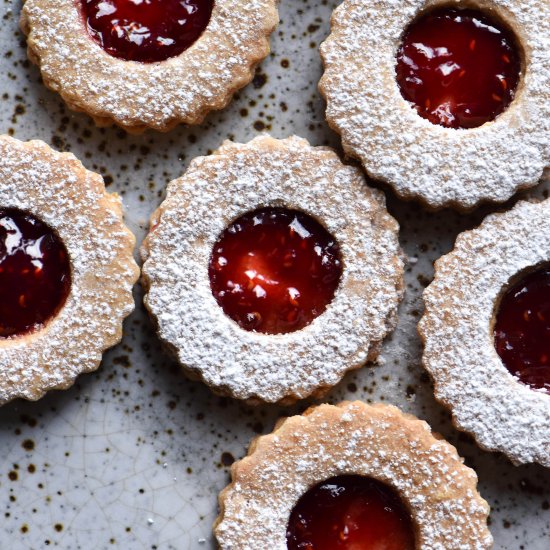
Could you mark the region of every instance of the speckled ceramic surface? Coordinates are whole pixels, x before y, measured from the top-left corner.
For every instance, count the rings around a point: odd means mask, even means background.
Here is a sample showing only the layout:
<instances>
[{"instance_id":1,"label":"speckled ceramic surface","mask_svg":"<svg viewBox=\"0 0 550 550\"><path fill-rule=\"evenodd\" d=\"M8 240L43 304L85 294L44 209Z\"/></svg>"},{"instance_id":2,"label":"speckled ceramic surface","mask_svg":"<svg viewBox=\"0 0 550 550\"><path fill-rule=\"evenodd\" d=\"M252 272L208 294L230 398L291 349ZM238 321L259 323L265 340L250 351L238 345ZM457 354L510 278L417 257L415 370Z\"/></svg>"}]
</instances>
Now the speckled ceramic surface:
<instances>
[{"instance_id":1,"label":"speckled ceramic surface","mask_svg":"<svg viewBox=\"0 0 550 550\"><path fill-rule=\"evenodd\" d=\"M215 549L210 527L217 513L216 495L228 483L228 468L234 459L242 456L252 436L270 431L277 416L301 411L306 403L290 410L273 407L248 408L237 402L213 396L204 385L186 380L172 360L163 354L141 304L127 322L123 343L108 353L98 373L81 377L70 391L52 393L37 403L13 402L0 410L0 504L3 521L0 530L0 549L59 547L65 549ZM57 149L73 151L88 168L102 173L111 189L122 193L129 225L142 240L150 213L160 203L166 183L181 174L191 159L217 148L226 137L245 142L266 129L277 138L296 133L316 144L338 145L338 138L328 130L316 85L322 72L317 47L328 33L330 12L338 2L326 1L281 2L281 24L272 41L273 52L258 72L253 84L241 92L227 110L209 117L203 126L176 130L166 135L150 134L134 138L117 129L97 130L86 116L69 112L58 96L43 88L37 70L26 60L24 40L17 27L20 1L0 3L0 131L22 139L41 138ZM410 259L406 299L400 311L399 328L385 344L380 362L349 376L327 397L332 403L347 398L389 402L421 417L446 436L479 474L479 490L492 506L491 527L498 549L545 550L550 547L550 471L536 466L513 467L503 456L479 451L470 438L454 431L447 412L434 402L430 382L420 366L420 343L415 329L422 307L420 293L432 276L432 261L450 249L458 232L477 225L490 207L467 216L446 212L432 215L414 203L404 204L389 195L389 209L402 225L401 243ZM531 195L548 196L550 183L541 184Z\"/></svg>"}]
</instances>

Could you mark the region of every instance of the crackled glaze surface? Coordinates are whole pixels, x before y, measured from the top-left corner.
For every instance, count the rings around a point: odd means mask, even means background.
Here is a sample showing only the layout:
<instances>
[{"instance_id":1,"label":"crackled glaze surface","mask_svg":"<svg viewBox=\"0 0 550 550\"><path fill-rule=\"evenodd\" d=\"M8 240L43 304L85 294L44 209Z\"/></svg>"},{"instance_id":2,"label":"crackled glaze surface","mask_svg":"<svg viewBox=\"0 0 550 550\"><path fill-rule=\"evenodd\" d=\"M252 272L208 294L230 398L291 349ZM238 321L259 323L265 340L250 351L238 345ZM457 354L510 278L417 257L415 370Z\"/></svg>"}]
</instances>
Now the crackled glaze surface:
<instances>
[{"instance_id":1,"label":"crackled glaze surface","mask_svg":"<svg viewBox=\"0 0 550 550\"><path fill-rule=\"evenodd\" d=\"M186 380L171 359L164 355L141 306L126 322L126 335L121 345L108 353L99 372L80 377L72 390L50 394L37 403L16 402L0 409L0 510L3 519L0 547L22 548L105 549L111 548L215 550L210 527L217 513L216 495L228 482L228 465L245 454L251 436L271 431L277 416L301 411L305 404L288 409L270 406L253 409L212 395L202 384ZM159 204L167 181L179 177L192 158L219 147L226 137L245 143L264 129L281 138L296 133L316 144L339 145L338 137L326 128L323 105L316 88L321 69L317 47L329 31L329 16L338 1L281 2L281 27L273 36L273 54L262 66L255 79L224 112L209 117L203 126L133 138L116 129L97 130L87 117L67 111L59 97L43 88L37 70L27 64L24 42L16 27L21 2L0 3L0 71L0 130L21 139L40 138L61 150L71 150L88 168L104 174L110 190L122 193L129 226L142 240L150 212ZM492 506L491 527L497 550L545 550L550 531L550 471L535 466L513 467L505 458L480 451L471 439L453 430L447 412L435 402L429 380L420 366L420 344L415 328L422 308L420 294L432 275L431 261L450 250L458 232L475 226L490 209L485 208L467 217L447 212L431 215L415 204L403 204L388 194L390 211L402 225L402 244L411 261L407 271L407 291L396 332L384 345L379 363L350 375L326 398L333 403L345 398L389 402L426 420L453 443L480 476L479 491ZM549 196L548 182L532 192L531 196Z\"/></svg>"}]
</instances>

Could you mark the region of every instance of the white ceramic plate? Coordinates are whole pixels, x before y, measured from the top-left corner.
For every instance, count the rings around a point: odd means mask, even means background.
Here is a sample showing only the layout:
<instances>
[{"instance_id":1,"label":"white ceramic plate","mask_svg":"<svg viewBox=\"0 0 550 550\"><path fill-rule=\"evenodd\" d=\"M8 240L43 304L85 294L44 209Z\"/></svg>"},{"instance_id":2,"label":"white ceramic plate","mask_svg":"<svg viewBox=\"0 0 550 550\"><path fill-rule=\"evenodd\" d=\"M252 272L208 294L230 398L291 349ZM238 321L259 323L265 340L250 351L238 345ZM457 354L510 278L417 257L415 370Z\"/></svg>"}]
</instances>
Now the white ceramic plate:
<instances>
[{"instance_id":1,"label":"white ceramic plate","mask_svg":"<svg viewBox=\"0 0 550 550\"><path fill-rule=\"evenodd\" d=\"M127 322L124 342L107 354L99 372L79 378L73 389L52 393L37 403L16 402L0 409L0 548L126 549L214 549L211 526L217 513L217 494L228 482L228 464L243 455L252 436L271 430L277 416L303 410L305 403L290 410L273 407L250 408L232 400L217 398L202 384L186 380L172 360L163 353L141 304ZM226 111L208 117L204 126L178 129L166 135L150 134L133 138L116 129L97 130L86 116L69 112L59 97L43 88L37 69L27 62L24 39L17 27L21 1L0 3L0 130L23 140L40 138L58 149L72 151L90 169L101 172L124 199L128 224L142 240L149 215L161 200L166 182L180 175L193 157L206 154L227 138L246 142L264 129L279 138L295 133L317 144L339 145L339 139L327 129L317 85L322 70L317 47L329 31L329 17L337 1L308 0L281 2L281 24L272 39L273 53L263 64L253 84L244 89ZM480 451L469 437L457 433L452 427L447 412L434 401L430 384L420 365L420 345L415 326L422 308L420 293L432 274L432 261L450 249L458 231L477 225L489 207L467 217L451 213L430 214L416 204L404 204L389 195L389 207L402 226L402 244L411 261L407 273L407 296L401 309L398 329L384 346L380 362L348 377L327 397L332 402L348 398L390 402L429 421L433 428L446 436L479 474L479 490L492 506L491 527L498 549L546 550L550 543L550 472L536 466L514 467L504 457ZM549 183L537 187L532 195L548 195Z\"/></svg>"}]
</instances>

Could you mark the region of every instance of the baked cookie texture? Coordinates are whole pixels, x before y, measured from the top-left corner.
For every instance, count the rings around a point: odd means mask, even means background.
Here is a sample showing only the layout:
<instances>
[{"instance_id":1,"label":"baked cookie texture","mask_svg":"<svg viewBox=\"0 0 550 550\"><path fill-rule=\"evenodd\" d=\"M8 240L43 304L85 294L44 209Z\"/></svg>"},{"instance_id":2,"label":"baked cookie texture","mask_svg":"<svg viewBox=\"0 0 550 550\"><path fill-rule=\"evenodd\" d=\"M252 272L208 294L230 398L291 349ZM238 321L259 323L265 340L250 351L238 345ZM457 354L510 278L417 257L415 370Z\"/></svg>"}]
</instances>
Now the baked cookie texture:
<instances>
[{"instance_id":1,"label":"baked cookie texture","mask_svg":"<svg viewBox=\"0 0 550 550\"><path fill-rule=\"evenodd\" d=\"M331 128L340 134L346 155L359 159L369 176L388 183L401 199L417 199L432 209L450 207L463 211L471 210L484 201L503 202L520 190L536 185L550 164L550 3L540 0L526 3L519 0L477 0L466 5L480 9L503 21L517 36L523 59L523 70L514 102L494 120L474 129L452 129L433 124L420 116L401 94L396 79L396 54L404 31L411 21L428 10L440 6L464 5L446 0L405 0L401 2L380 2L372 0L346 0L333 12L330 35L320 48L325 71L319 85L320 92L327 101L326 117Z\"/></svg>"},{"instance_id":2,"label":"baked cookie texture","mask_svg":"<svg viewBox=\"0 0 550 550\"><path fill-rule=\"evenodd\" d=\"M0 205L4 208L16 208L37 216L57 233L66 247L70 260L72 282L70 292L64 306L47 324L37 330L20 336L0 339L0 405L19 397L36 401L47 391L53 389L66 389L72 385L77 375L98 369L104 350L120 342L122 335L122 321L134 308L132 289L140 272L132 256L136 239L123 223L121 202L118 196L107 193L101 176L87 170L72 154L56 152L41 141L22 142L6 136L0 136Z\"/></svg>"},{"instance_id":3,"label":"baked cookie texture","mask_svg":"<svg viewBox=\"0 0 550 550\"><path fill-rule=\"evenodd\" d=\"M114 123L131 133L140 133L148 128L167 132L178 124L200 124L209 111L222 109L229 103L234 93L252 80L256 66L270 53L269 37L278 23L277 0L216 0L210 21L205 31L194 44L178 56L156 63L142 63L122 60L109 55L88 35L79 3L73 0L25 0L21 17L21 27L27 38L29 59L40 68L44 84L61 95L71 109L88 113L98 126L109 126Z\"/></svg>"},{"instance_id":4,"label":"baked cookie texture","mask_svg":"<svg viewBox=\"0 0 550 550\"><path fill-rule=\"evenodd\" d=\"M514 464L537 463L550 468L550 395L532 389L516 380L498 356L494 343L493 328L499 300L511 280L529 268L550 262L550 199L537 203L521 201L508 212L489 215L478 228L458 235L453 251L439 259L435 265L435 277L424 293L425 312L419 324L419 331L424 343L423 364L434 381L436 398L451 410L456 427L473 435L482 449L503 452Z\"/></svg>"},{"instance_id":5,"label":"baked cookie texture","mask_svg":"<svg viewBox=\"0 0 550 550\"><path fill-rule=\"evenodd\" d=\"M146 291L145 305L158 327L159 336L190 376L201 379L216 392L252 402L288 403L313 395L320 395L339 381L348 370L357 369L377 356L382 340L396 326L398 305L403 295L403 261L398 239L398 224L386 211L384 195L379 191L368 187L360 170L343 164L334 151L323 147L311 147L305 140L295 137L283 140L262 136L246 144L227 142L213 155L194 159L185 175L169 184L166 199L151 218L151 230L143 245L143 283ZM344 268L340 284L327 310L302 330L286 334L272 335L243 330L225 314L214 298L210 285L208 267L214 243L228 225L245 213L269 206L283 207L301 211L317 219L334 237L340 246Z\"/></svg>"},{"instance_id":6,"label":"baked cookie texture","mask_svg":"<svg viewBox=\"0 0 550 550\"><path fill-rule=\"evenodd\" d=\"M256 438L251 444L247 457L233 464L231 471L232 482L219 495L220 513L213 529L221 550L255 550L259 548L287 550L286 531L292 509L303 494L319 483L334 476L354 474L367 476L386 484L396 491L410 512L416 531L416 546L425 550L486 549L492 547L492 538L487 527L488 505L478 493L476 473L464 465L455 448L432 433L428 424L389 405L370 405L358 401L309 408L303 415L281 420L271 434Z\"/></svg>"}]
</instances>

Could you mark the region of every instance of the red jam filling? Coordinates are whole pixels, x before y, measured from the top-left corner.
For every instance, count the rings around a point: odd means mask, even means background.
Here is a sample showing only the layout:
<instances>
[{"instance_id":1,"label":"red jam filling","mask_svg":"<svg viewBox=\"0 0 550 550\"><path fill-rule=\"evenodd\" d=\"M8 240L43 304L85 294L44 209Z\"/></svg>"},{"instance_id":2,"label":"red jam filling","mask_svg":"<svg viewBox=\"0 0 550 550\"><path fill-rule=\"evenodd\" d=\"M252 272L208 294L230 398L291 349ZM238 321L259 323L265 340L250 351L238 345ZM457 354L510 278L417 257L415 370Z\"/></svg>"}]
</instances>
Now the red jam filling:
<instances>
[{"instance_id":1,"label":"red jam filling","mask_svg":"<svg viewBox=\"0 0 550 550\"><path fill-rule=\"evenodd\" d=\"M550 395L550 264L529 274L516 283L503 295L496 318L494 333L496 350L508 370L522 382L532 388L544 391Z\"/></svg>"},{"instance_id":2,"label":"red jam filling","mask_svg":"<svg viewBox=\"0 0 550 550\"><path fill-rule=\"evenodd\" d=\"M397 55L397 80L404 98L414 104L419 114L433 123L452 128L474 128L494 119L513 101L520 74L521 64L517 43L514 36L498 22L474 9L443 8L428 13L413 23L406 31Z\"/></svg>"},{"instance_id":3,"label":"red jam filling","mask_svg":"<svg viewBox=\"0 0 550 550\"><path fill-rule=\"evenodd\" d=\"M373 479L352 475L346 475L332 478L318 485L306 493L298 502L291 514L287 530L287 546L290 550L415 550L415 537L410 515L394 491L387 486Z\"/></svg>"},{"instance_id":4,"label":"red jam filling","mask_svg":"<svg viewBox=\"0 0 550 550\"><path fill-rule=\"evenodd\" d=\"M162 61L180 54L191 46L201 35L209 23L215 0L81 0L83 12L89 34L103 47L106 52L115 57L130 61L149 63Z\"/></svg>"},{"instance_id":5,"label":"red jam filling","mask_svg":"<svg viewBox=\"0 0 550 550\"><path fill-rule=\"evenodd\" d=\"M210 265L210 278L213 294L225 313L246 330L272 334L287 333L301 329L310 323L324 311L333 298L342 273L342 266L339 248L333 237L314 219L300 212L281 208L266 208L244 215L226 229L214 247Z\"/></svg>"},{"instance_id":6,"label":"red jam filling","mask_svg":"<svg viewBox=\"0 0 550 550\"><path fill-rule=\"evenodd\" d=\"M30 214L14 209L0 209L0 337L8 337L22 335L37 329L58 313L65 302L69 293L71 283L70 264L67 250L57 235L46 225Z\"/></svg>"}]
</instances>

